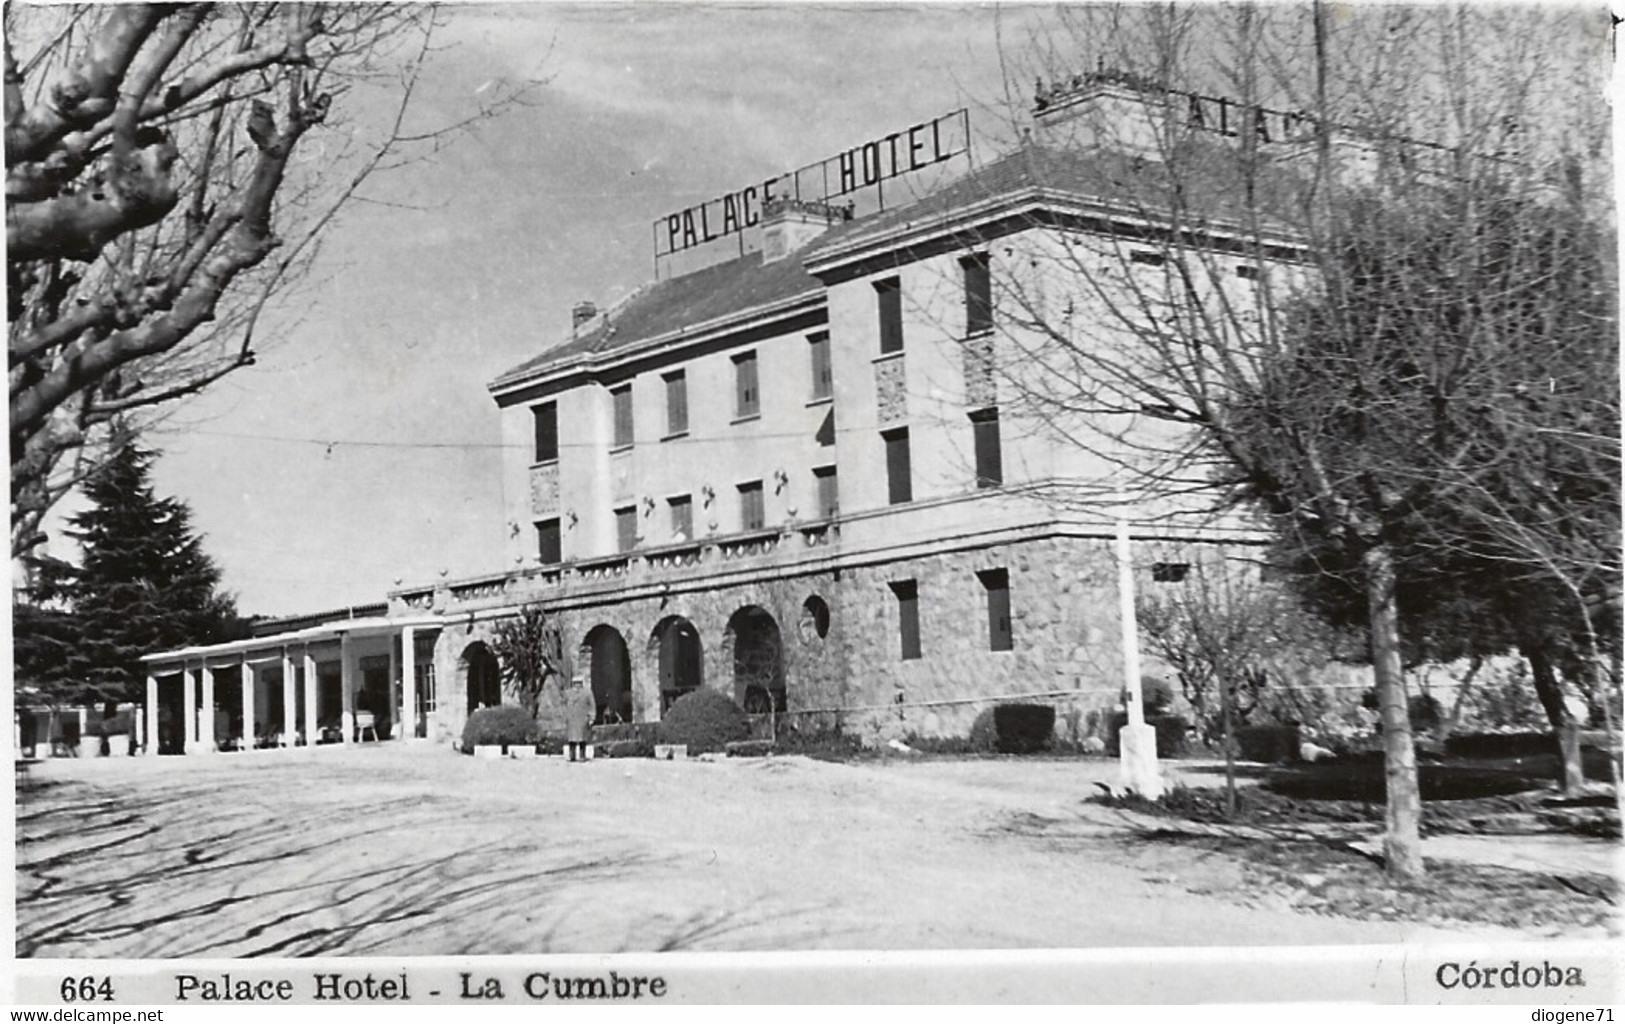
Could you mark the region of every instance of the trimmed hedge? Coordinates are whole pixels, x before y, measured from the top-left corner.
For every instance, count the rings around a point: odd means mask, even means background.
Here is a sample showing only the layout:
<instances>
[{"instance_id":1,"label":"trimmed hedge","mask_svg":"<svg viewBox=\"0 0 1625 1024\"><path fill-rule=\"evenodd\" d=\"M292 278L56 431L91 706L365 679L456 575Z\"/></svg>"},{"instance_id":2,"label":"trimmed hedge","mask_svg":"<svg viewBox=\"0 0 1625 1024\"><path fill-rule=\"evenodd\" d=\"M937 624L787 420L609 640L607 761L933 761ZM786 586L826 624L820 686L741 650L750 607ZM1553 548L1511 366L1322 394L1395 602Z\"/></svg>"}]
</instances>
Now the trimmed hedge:
<instances>
[{"instance_id":1,"label":"trimmed hedge","mask_svg":"<svg viewBox=\"0 0 1625 1024\"><path fill-rule=\"evenodd\" d=\"M602 724L593 726L591 732L591 741L598 745L606 745L619 742L629 742L646 743L651 749L658 740L659 722L639 722L637 723L624 723Z\"/></svg>"},{"instance_id":2,"label":"trimmed hedge","mask_svg":"<svg viewBox=\"0 0 1625 1024\"><path fill-rule=\"evenodd\" d=\"M1299 760L1302 739L1300 726L1295 725L1258 725L1235 727L1234 734L1239 759L1263 763L1291 763Z\"/></svg>"},{"instance_id":3,"label":"trimmed hedge","mask_svg":"<svg viewBox=\"0 0 1625 1024\"><path fill-rule=\"evenodd\" d=\"M507 705L476 710L467 720L462 737L462 747L465 752L471 752L475 746L490 745L513 746L535 745L540 738L541 732L537 722L523 708Z\"/></svg>"},{"instance_id":4,"label":"trimmed hedge","mask_svg":"<svg viewBox=\"0 0 1625 1024\"><path fill-rule=\"evenodd\" d=\"M1053 736L1056 709L1051 705L1025 704L1001 704L992 708L996 750L1002 753L1023 754L1041 751L1050 746Z\"/></svg>"},{"instance_id":5,"label":"trimmed hedge","mask_svg":"<svg viewBox=\"0 0 1625 1024\"><path fill-rule=\"evenodd\" d=\"M1175 714L1147 715L1145 721L1155 729L1157 753L1158 757L1167 758L1183 756L1187 751L1187 741L1188 723L1183 717ZM1120 756L1119 734L1128 721L1127 711L1116 711L1109 721L1105 752L1110 756Z\"/></svg>"},{"instance_id":6,"label":"trimmed hedge","mask_svg":"<svg viewBox=\"0 0 1625 1024\"><path fill-rule=\"evenodd\" d=\"M728 696L718 691L702 687L687 693L675 702L658 725L657 735L659 744L686 745L690 755L724 750L726 744L749 738L750 722L745 712Z\"/></svg>"},{"instance_id":7,"label":"trimmed hedge","mask_svg":"<svg viewBox=\"0 0 1625 1024\"><path fill-rule=\"evenodd\" d=\"M1485 733L1453 735L1446 740L1445 749L1447 756L1461 758L1504 758L1549 755L1559 750L1559 739L1553 732L1548 732Z\"/></svg>"}]
</instances>

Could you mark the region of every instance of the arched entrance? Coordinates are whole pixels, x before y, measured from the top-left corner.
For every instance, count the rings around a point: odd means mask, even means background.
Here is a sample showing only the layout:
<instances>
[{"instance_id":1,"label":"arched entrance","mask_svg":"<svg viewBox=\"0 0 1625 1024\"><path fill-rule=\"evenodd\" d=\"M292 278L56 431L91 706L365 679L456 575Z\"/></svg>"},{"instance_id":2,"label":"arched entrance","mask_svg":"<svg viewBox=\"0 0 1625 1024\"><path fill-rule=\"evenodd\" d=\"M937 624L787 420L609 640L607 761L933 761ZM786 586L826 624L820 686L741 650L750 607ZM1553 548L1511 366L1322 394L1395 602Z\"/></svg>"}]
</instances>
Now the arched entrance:
<instances>
[{"instance_id":1,"label":"arched entrance","mask_svg":"<svg viewBox=\"0 0 1625 1024\"><path fill-rule=\"evenodd\" d=\"M476 641L468 645L462 654L460 667L466 676L467 713L471 714L480 707L493 707L502 704L502 690L500 666L495 656L483 642Z\"/></svg>"},{"instance_id":2,"label":"arched entrance","mask_svg":"<svg viewBox=\"0 0 1625 1024\"><path fill-rule=\"evenodd\" d=\"M633 709L630 660L626 644L620 633L610 625L599 625L588 632L582 643L578 663L582 664L594 697L596 711L595 724L633 721Z\"/></svg>"},{"instance_id":3,"label":"arched entrance","mask_svg":"<svg viewBox=\"0 0 1625 1024\"><path fill-rule=\"evenodd\" d=\"M698 631L689 620L681 616L669 616L656 625L649 642L650 652L656 661L660 690L660 706L662 714L682 695L703 685L703 651Z\"/></svg>"},{"instance_id":4,"label":"arched entrance","mask_svg":"<svg viewBox=\"0 0 1625 1024\"><path fill-rule=\"evenodd\" d=\"M752 605L741 608L729 619L726 636L732 648L734 675L734 698L750 714L783 713L786 709L786 691L783 648L779 627L771 614L761 607Z\"/></svg>"}]
</instances>

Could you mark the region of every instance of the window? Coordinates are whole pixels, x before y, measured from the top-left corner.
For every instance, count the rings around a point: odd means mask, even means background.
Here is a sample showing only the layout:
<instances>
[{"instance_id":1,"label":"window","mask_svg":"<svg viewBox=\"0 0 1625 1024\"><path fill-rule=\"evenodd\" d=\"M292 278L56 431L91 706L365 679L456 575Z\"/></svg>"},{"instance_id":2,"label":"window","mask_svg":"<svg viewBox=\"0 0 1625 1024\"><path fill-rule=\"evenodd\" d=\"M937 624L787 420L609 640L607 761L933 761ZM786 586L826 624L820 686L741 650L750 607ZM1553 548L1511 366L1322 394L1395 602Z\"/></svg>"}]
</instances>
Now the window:
<instances>
[{"instance_id":1,"label":"window","mask_svg":"<svg viewBox=\"0 0 1625 1024\"><path fill-rule=\"evenodd\" d=\"M617 550L621 552L631 551L637 544L636 529L636 506L631 506L614 509L617 544Z\"/></svg>"},{"instance_id":2,"label":"window","mask_svg":"<svg viewBox=\"0 0 1625 1024\"><path fill-rule=\"evenodd\" d=\"M1131 263L1152 266L1161 266L1165 264L1166 260L1162 254L1153 251L1137 250L1131 250L1130 255Z\"/></svg>"},{"instance_id":3,"label":"window","mask_svg":"<svg viewBox=\"0 0 1625 1024\"><path fill-rule=\"evenodd\" d=\"M558 456L557 403L550 402L533 407L534 429L534 460L537 464L556 461Z\"/></svg>"},{"instance_id":4,"label":"window","mask_svg":"<svg viewBox=\"0 0 1625 1024\"><path fill-rule=\"evenodd\" d=\"M819 332L808 336L812 387L811 398L817 400L830 398L832 394L832 377L829 332Z\"/></svg>"},{"instance_id":5,"label":"window","mask_svg":"<svg viewBox=\"0 0 1625 1024\"><path fill-rule=\"evenodd\" d=\"M964 276L966 328L967 336L991 331L993 327L993 309L989 257L984 252L961 260Z\"/></svg>"},{"instance_id":6,"label":"window","mask_svg":"<svg viewBox=\"0 0 1625 1024\"><path fill-rule=\"evenodd\" d=\"M1013 651L1013 635L1011 623L1008 571L1004 569L985 570L977 574L985 589L989 629L989 649L993 651Z\"/></svg>"},{"instance_id":7,"label":"window","mask_svg":"<svg viewBox=\"0 0 1625 1024\"><path fill-rule=\"evenodd\" d=\"M880 350L881 355L903 351L903 333L900 282L896 277L875 283L879 316Z\"/></svg>"},{"instance_id":8,"label":"window","mask_svg":"<svg viewBox=\"0 0 1625 1024\"><path fill-rule=\"evenodd\" d=\"M633 443L633 417L631 384L627 384L611 390L613 417L613 433L612 448L630 447Z\"/></svg>"},{"instance_id":9,"label":"window","mask_svg":"<svg viewBox=\"0 0 1625 1024\"><path fill-rule=\"evenodd\" d=\"M740 500L741 530L761 530L765 524L764 498L761 480L738 485Z\"/></svg>"},{"instance_id":10,"label":"window","mask_svg":"<svg viewBox=\"0 0 1625 1024\"><path fill-rule=\"evenodd\" d=\"M673 543L693 539L692 500L690 495L680 495L668 499L669 520Z\"/></svg>"},{"instance_id":11,"label":"window","mask_svg":"<svg viewBox=\"0 0 1625 1024\"><path fill-rule=\"evenodd\" d=\"M999 418L997 409L987 409L969 414L973 431L976 483L977 488L992 488L1002 485L1002 456Z\"/></svg>"},{"instance_id":12,"label":"window","mask_svg":"<svg viewBox=\"0 0 1625 1024\"><path fill-rule=\"evenodd\" d=\"M757 353L749 352L734 357L736 392L736 419L744 419L758 416L760 409L757 364Z\"/></svg>"},{"instance_id":13,"label":"window","mask_svg":"<svg viewBox=\"0 0 1625 1024\"><path fill-rule=\"evenodd\" d=\"M562 561L560 521L557 517L535 523L537 535L537 547L540 563L546 565L556 564Z\"/></svg>"},{"instance_id":14,"label":"window","mask_svg":"<svg viewBox=\"0 0 1625 1024\"><path fill-rule=\"evenodd\" d=\"M901 656L903 660L913 660L921 658L920 630L919 626L917 588L916 581L911 579L893 582L890 586L896 598L899 616L899 632Z\"/></svg>"},{"instance_id":15,"label":"window","mask_svg":"<svg viewBox=\"0 0 1625 1024\"><path fill-rule=\"evenodd\" d=\"M1248 280L1255 281L1259 279L1260 275L1259 267L1251 264L1240 264L1235 267L1237 276L1243 279Z\"/></svg>"},{"instance_id":16,"label":"window","mask_svg":"<svg viewBox=\"0 0 1625 1024\"><path fill-rule=\"evenodd\" d=\"M839 512L837 474L836 466L831 466L814 468L817 497L817 518L826 519L835 517Z\"/></svg>"},{"instance_id":17,"label":"window","mask_svg":"<svg viewBox=\"0 0 1625 1024\"><path fill-rule=\"evenodd\" d=\"M905 503L912 500L911 467L908 428L900 428L882 433L885 446L889 504Z\"/></svg>"},{"instance_id":18,"label":"window","mask_svg":"<svg viewBox=\"0 0 1625 1024\"><path fill-rule=\"evenodd\" d=\"M1165 583L1180 583L1185 581L1191 566L1187 563L1157 562L1152 565L1152 578L1154 582Z\"/></svg>"},{"instance_id":19,"label":"window","mask_svg":"<svg viewBox=\"0 0 1625 1024\"><path fill-rule=\"evenodd\" d=\"M688 429L688 410L685 372L680 370L662 376L665 383L667 421L666 430L667 436L674 436L686 433Z\"/></svg>"}]
</instances>

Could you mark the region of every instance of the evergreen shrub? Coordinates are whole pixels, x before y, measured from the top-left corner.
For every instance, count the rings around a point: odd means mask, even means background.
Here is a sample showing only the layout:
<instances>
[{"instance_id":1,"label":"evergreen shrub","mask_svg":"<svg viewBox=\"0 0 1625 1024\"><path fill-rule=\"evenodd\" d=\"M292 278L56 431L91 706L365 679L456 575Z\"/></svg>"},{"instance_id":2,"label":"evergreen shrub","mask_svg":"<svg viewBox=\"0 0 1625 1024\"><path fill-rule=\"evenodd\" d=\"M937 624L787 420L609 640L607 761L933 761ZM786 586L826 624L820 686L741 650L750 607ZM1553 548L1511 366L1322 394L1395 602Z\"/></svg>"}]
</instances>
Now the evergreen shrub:
<instances>
[{"instance_id":1,"label":"evergreen shrub","mask_svg":"<svg viewBox=\"0 0 1625 1024\"><path fill-rule=\"evenodd\" d=\"M728 696L718 691L703 687L686 693L674 703L659 724L658 743L672 745L686 745L689 755L722 751L727 743L749 738L750 724L746 713Z\"/></svg>"},{"instance_id":2,"label":"evergreen shrub","mask_svg":"<svg viewBox=\"0 0 1625 1024\"><path fill-rule=\"evenodd\" d=\"M1251 725L1235 727L1234 734L1238 756L1244 760L1263 763L1288 763L1298 761L1302 740L1300 727L1296 725Z\"/></svg>"},{"instance_id":3,"label":"evergreen shrub","mask_svg":"<svg viewBox=\"0 0 1625 1024\"><path fill-rule=\"evenodd\" d=\"M1055 721L1055 708L1051 705L1027 704L1002 704L992 708L996 749L1002 753L1024 754L1038 752L1048 747L1052 741Z\"/></svg>"},{"instance_id":4,"label":"evergreen shrub","mask_svg":"<svg viewBox=\"0 0 1625 1024\"><path fill-rule=\"evenodd\" d=\"M484 745L519 746L536 744L540 738L540 729L536 721L522 708L509 705L478 709L467 719L462 737L462 749L471 753L474 747Z\"/></svg>"}]
</instances>

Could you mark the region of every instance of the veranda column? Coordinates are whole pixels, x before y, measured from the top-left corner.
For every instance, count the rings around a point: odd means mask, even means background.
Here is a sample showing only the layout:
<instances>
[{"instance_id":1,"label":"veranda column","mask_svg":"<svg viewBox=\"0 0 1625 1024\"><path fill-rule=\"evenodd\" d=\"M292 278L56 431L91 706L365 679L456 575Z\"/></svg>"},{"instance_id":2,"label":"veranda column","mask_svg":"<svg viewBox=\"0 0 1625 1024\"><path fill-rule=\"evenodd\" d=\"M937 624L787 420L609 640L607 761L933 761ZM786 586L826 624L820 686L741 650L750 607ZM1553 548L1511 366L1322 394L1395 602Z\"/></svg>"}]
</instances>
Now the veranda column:
<instances>
[{"instance_id":1,"label":"veranda column","mask_svg":"<svg viewBox=\"0 0 1625 1024\"><path fill-rule=\"evenodd\" d=\"M254 668L248 661L245 652L240 666L242 697L242 737L240 750L254 750L256 737L255 706L256 693Z\"/></svg>"},{"instance_id":2,"label":"veranda column","mask_svg":"<svg viewBox=\"0 0 1625 1024\"><path fill-rule=\"evenodd\" d=\"M355 720L354 696L354 651L352 638L350 632L345 632L340 635L341 651L341 693L342 697L341 720L342 743L352 743Z\"/></svg>"},{"instance_id":3,"label":"veranda column","mask_svg":"<svg viewBox=\"0 0 1625 1024\"><path fill-rule=\"evenodd\" d=\"M155 735L158 718L158 682L155 675L149 673L146 678L146 691L145 714L141 732L142 750L145 755L152 756L158 753L158 743Z\"/></svg>"},{"instance_id":4,"label":"veranda column","mask_svg":"<svg viewBox=\"0 0 1625 1024\"><path fill-rule=\"evenodd\" d=\"M283 705L282 744L289 749L295 745L295 738L298 730L297 717L297 697L295 683L295 670L293 658L288 648L284 646L282 660L282 683Z\"/></svg>"},{"instance_id":5,"label":"veranda column","mask_svg":"<svg viewBox=\"0 0 1625 1024\"><path fill-rule=\"evenodd\" d=\"M401 719L404 739L411 740L417 737L417 703L415 649L415 628L406 626L402 631L401 652L401 664L403 705Z\"/></svg>"},{"instance_id":6,"label":"veranda column","mask_svg":"<svg viewBox=\"0 0 1625 1024\"><path fill-rule=\"evenodd\" d=\"M307 644L304 654L305 732L305 742L307 746L315 746L319 740L317 710L317 669L315 659Z\"/></svg>"},{"instance_id":7,"label":"veranda column","mask_svg":"<svg viewBox=\"0 0 1625 1024\"><path fill-rule=\"evenodd\" d=\"M202 695L199 720L199 748L206 753L216 751L219 738L215 734L215 706L216 702L214 670L205 662L201 665L202 683Z\"/></svg>"},{"instance_id":8,"label":"veranda column","mask_svg":"<svg viewBox=\"0 0 1625 1024\"><path fill-rule=\"evenodd\" d=\"M198 709L197 688L198 680L190 668L183 666L182 671L183 695L183 749L186 754L196 754L199 749Z\"/></svg>"},{"instance_id":9,"label":"veranda column","mask_svg":"<svg viewBox=\"0 0 1625 1024\"><path fill-rule=\"evenodd\" d=\"M398 686L400 658L397 652L395 638L391 638L388 645L389 653L388 673L386 677L387 701L391 709L390 718L392 732L388 738L393 739L402 728L402 716L399 699L403 687Z\"/></svg>"}]
</instances>

